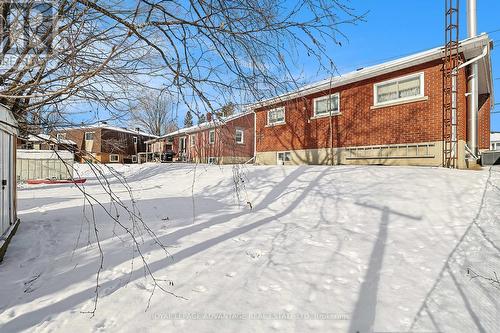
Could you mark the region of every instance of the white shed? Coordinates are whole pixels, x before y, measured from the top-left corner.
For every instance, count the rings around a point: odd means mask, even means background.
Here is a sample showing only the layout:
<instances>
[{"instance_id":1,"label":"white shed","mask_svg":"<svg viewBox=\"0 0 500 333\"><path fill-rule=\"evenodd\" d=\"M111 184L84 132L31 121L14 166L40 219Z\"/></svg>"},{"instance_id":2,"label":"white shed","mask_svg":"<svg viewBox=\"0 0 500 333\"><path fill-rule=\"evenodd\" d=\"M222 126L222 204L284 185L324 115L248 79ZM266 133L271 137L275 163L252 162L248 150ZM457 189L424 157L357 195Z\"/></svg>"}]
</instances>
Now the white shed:
<instances>
[{"instance_id":1,"label":"white shed","mask_svg":"<svg viewBox=\"0 0 500 333\"><path fill-rule=\"evenodd\" d=\"M0 104L0 262L2 259L9 241L18 226L18 221L16 211L16 174L15 170L16 156L17 124L10 110L4 106Z\"/></svg>"}]
</instances>

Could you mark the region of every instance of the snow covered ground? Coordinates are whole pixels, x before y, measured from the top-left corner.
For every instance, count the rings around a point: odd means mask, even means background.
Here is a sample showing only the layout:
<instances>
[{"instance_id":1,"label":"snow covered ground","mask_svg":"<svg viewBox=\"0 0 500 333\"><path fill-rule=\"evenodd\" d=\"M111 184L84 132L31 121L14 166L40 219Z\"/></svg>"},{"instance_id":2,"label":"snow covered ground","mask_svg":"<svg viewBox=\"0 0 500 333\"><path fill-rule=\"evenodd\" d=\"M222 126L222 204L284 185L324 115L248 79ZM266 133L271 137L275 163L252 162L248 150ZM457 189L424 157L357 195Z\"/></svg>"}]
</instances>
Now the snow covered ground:
<instances>
[{"instance_id":1,"label":"snow covered ground","mask_svg":"<svg viewBox=\"0 0 500 333\"><path fill-rule=\"evenodd\" d=\"M177 297L157 289L146 312L153 285L125 232L98 206L95 211L104 258L99 290L100 295L95 316L85 313L93 309L99 253L93 232L84 216L91 217L89 206L84 212L82 194L72 185L41 185L21 188L19 192L19 214L22 222L0 267L0 332L294 332L500 332L500 289L485 279L500 271L500 167L478 171L460 171L435 168L346 166L342 167L305 166L297 167L243 167L244 183L237 179L240 190L236 196L233 166L148 165L114 166L129 182L142 217L170 252L170 258L143 233L141 248L153 274L165 287ZM85 189L108 208L109 198L87 166L79 166L81 173L89 178ZM132 203L127 190L117 179L109 177L111 185L129 207ZM118 211L122 223L129 227L127 213Z\"/></svg>"}]
</instances>

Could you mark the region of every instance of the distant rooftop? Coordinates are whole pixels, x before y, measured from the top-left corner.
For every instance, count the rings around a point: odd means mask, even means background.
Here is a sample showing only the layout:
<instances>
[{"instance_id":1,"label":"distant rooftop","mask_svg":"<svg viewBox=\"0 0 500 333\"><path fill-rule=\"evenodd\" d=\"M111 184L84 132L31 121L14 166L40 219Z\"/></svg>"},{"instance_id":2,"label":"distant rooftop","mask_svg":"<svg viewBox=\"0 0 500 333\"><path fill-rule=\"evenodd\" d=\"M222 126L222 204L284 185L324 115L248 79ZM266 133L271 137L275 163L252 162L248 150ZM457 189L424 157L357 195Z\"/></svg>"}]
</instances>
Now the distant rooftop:
<instances>
[{"instance_id":1,"label":"distant rooftop","mask_svg":"<svg viewBox=\"0 0 500 333\"><path fill-rule=\"evenodd\" d=\"M159 137L155 135L141 130L130 129L128 128L115 126L107 124L108 123L101 122L101 123L89 125L75 126L62 129L58 130L63 133L65 130L80 129L84 130L85 129L93 129L97 128L106 129L133 134L136 134L144 136L148 136L154 138L155 138Z\"/></svg>"},{"instance_id":2,"label":"distant rooftop","mask_svg":"<svg viewBox=\"0 0 500 333\"><path fill-rule=\"evenodd\" d=\"M203 123L189 127L180 129L166 134L160 137L160 138L176 136L177 135L187 133L191 133L203 130L204 129L216 127L224 124L232 120L234 120L247 115L254 111L246 109L245 111L236 113L227 117L215 118L210 121L207 121Z\"/></svg>"},{"instance_id":3,"label":"distant rooftop","mask_svg":"<svg viewBox=\"0 0 500 333\"><path fill-rule=\"evenodd\" d=\"M45 134L30 135L27 136L27 141L32 142L48 142L60 144L75 145L77 144L74 141L66 139L56 138L49 136L51 135Z\"/></svg>"}]
</instances>

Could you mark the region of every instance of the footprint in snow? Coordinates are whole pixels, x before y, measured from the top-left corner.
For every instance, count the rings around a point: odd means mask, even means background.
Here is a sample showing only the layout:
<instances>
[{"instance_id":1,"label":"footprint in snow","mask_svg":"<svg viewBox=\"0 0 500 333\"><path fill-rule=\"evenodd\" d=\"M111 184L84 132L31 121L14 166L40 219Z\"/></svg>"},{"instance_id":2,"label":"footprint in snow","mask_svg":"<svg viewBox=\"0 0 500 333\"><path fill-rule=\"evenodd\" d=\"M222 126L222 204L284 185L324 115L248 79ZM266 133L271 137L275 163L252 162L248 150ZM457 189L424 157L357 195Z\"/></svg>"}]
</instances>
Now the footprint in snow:
<instances>
[{"instance_id":1,"label":"footprint in snow","mask_svg":"<svg viewBox=\"0 0 500 333\"><path fill-rule=\"evenodd\" d=\"M282 287L280 285L274 284L269 286L271 290L276 291L281 291L282 289Z\"/></svg>"},{"instance_id":2,"label":"footprint in snow","mask_svg":"<svg viewBox=\"0 0 500 333\"><path fill-rule=\"evenodd\" d=\"M136 282L135 285L136 288L140 290L148 290L148 289L145 283L141 282Z\"/></svg>"},{"instance_id":3,"label":"footprint in snow","mask_svg":"<svg viewBox=\"0 0 500 333\"><path fill-rule=\"evenodd\" d=\"M265 253L259 249L253 249L251 248L246 250L246 255L253 259L257 259Z\"/></svg>"},{"instance_id":4,"label":"footprint in snow","mask_svg":"<svg viewBox=\"0 0 500 333\"><path fill-rule=\"evenodd\" d=\"M204 286L201 285L197 286L193 289L191 290L199 293L204 293L208 291L208 289Z\"/></svg>"},{"instance_id":5,"label":"footprint in snow","mask_svg":"<svg viewBox=\"0 0 500 333\"><path fill-rule=\"evenodd\" d=\"M229 272L225 274L226 277L230 277L231 278L235 276L236 276L237 273L235 272Z\"/></svg>"}]
</instances>

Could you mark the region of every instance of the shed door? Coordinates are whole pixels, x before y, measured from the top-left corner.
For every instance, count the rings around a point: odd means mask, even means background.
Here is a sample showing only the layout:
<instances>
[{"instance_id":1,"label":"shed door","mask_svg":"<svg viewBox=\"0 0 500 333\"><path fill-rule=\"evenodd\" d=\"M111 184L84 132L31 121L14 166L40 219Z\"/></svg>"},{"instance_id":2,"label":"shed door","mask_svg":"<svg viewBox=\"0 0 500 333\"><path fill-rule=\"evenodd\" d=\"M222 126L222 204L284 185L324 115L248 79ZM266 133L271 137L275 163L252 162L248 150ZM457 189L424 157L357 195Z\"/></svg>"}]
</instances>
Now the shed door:
<instances>
[{"instance_id":1,"label":"shed door","mask_svg":"<svg viewBox=\"0 0 500 333\"><path fill-rule=\"evenodd\" d=\"M11 167L13 155L11 140L12 136L4 132L0 132L0 187L1 185L0 194L0 234L3 235L7 230L11 224L12 194L12 173Z\"/></svg>"}]
</instances>

